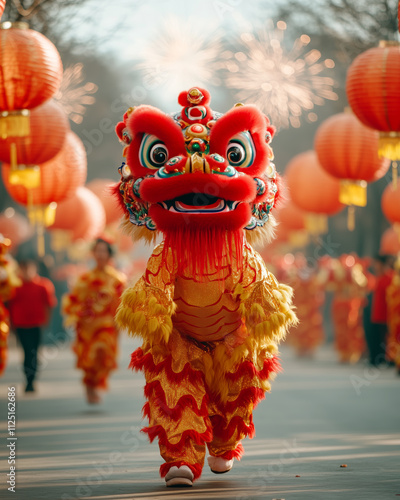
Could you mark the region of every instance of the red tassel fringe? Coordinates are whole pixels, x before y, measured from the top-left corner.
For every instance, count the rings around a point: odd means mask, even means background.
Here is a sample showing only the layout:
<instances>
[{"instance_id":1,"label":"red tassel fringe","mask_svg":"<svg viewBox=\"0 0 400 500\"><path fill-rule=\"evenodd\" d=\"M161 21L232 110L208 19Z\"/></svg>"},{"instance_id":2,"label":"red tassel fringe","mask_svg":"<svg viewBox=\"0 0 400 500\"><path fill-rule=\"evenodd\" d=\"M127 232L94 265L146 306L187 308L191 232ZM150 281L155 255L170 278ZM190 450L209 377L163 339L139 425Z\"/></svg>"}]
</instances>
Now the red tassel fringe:
<instances>
[{"instance_id":1,"label":"red tassel fringe","mask_svg":"<svg viewBox=\"0 0 400 500\"><path fill-rule=\"evenodd\" d=\"M212 274L217 270L218 279L223 279L223 267L226 266L227 260L231 266L236 266L235 270L240 271L243 263L243 230L227 231L219 227L211 227L198 229L184 226L185 227L176 227L173 231L169 231L165 234L164 255L163 260L167 265L169 251L172 250L178 274L188 273L195 276L198 280L206 279L207 275Z\"/></svg>"},{"instance_id":2,"label":"red tassel fringe","mask_svg":"<svg viewBox=\"0 0 400 500\"><path fill-rule=\"evenodd\" d=\"M176 384L180 384L183 380L188 379L190 383L195 385L200 384L204 384L204 375L201 371L192 369L189 363L186 363L182 371L177 373L172 370L172 356L170 355L157 365L154 363L152 354L148 352L145 356L142 349L140 347L132 353L129 368L136 371L143 370L156 375L160 374L163 370L165 372L169 381Z\"/></svg>"},{"instance_id":3,"label":"red tassel fringe","mask_svg":"<svg viewBox=\"0 0 400 500\"><path fill-rule=\"evenodd\" d=\"M159 380L146 384L144 390L144 394L147 399L151 397L156 398L156 401L160 409L173 420L176 421L180 419L185 408L190 407L193 412L198 416L208 418L208 400L207 395L203 397L202 403L200 408L198 408L195 398L191 395L186 395L180 398L175 407L173 408L168 407L164 391Z\"/></svg>"},{"instance_id":4,"label":"red tassel fringe","mask_svg":"<svg viewBox=\"0 0 400 500\"><path fill-rule=\"evenodd\" d=\"M149 402L146 402L143 407L142 410L142 414L143 418L147 418L146 417L150 420L150 407Z\"/></svg>"},{"instance_id":5,"label":"red tassel fringe","mask_svg":"<svg viewBox=\"0 0 400 500\"><path fill-rule=\"evenodd\" d=\"M194 480L196 480L200 478L202 471L202 465L197 463L195 464L191 464L182 460L178 460L180 461L176 461L162 464L160 467L160 475L162 478L166 476L171 467L175 466L180 467L184 465L188 466L190 468L194 475Z\"/></svg>"},{"instance_id":6,"label":"red tassel fringe","mask_svg":"<svg viewBox=\"0 0 400 500\"><path fill-rule=\"evenodd\" d=\"M142 428L142 431L148 434L151 444L157 436L159 440L159 443L166 447L173 453L182 453L187 445L186 446L186 441L190 439L196 443L196 444L201 445L207 442L211 442L213 437L211 429L207 429L204 433L200 433L193 430L187 430L182 433L181 438L178 443L172 444L168 441L165 429L160 425L155 426Z\"/></svg>"},{"instance_id":7,"label":"red tassel fringe","mask_svg":"<svg viewBox=\"0 0 400 500\"><path fill-rule=\"evenodd\" d=\"M253 410L257 406L259 402L265 398L265 393L263 389L254 387L249 387L242 390L239 395L235 400L224 403L220 402L221 401L217 402L217 406L222 413L227 412L232 413L236 408L249 406L251 403L253 406Z\"/></svg>"},{"instance_id":8,"label":"red tassel fringe","mask_svg":"<svg viewBox=\"0 0 400 500\"><path fill-rule=\"evenodd\" d=\"M262 370L257 370L252 362L248 361L245 361L240 364L238 368L235 372L226 374L226 378L231 381L236 381L241 378L245 376L252 378L258 378L262 380L267 380L271 373L277 373L281 371L280 359L276 356L272 357L265 360Z\"/></svg>"},{"instance_id":9,"label":"red tassel fringe","mask_svg":"<svg viewBox=\"0 0 400 500\"><path fill-rule=\"evenodd\" d=\"M221 455L219 456L222 458L227 459L225 460L230 460L234 458L236 458L239 462L244 453L244 449L242 444L240 442L237 447L233 450L228 451Z\"/></svg>"},{"instance_id":10,"label":"red tassel fringe","mask_svg":"<svg viewBox=\"0 0 400 500\"><path fill-rule=\"evenodd\" d=\"M228 425L226 427L226 419L219 415L215 415L210 417L213 429L213 434L221 440L226 441L230 440L237 429L242 436L241 438L247 435L250 439L255 436L255 432L252 415L250 418L250 424L248 427L244 422L241 416L237 415L231 419Z\"/></svg>"}]
</instances>

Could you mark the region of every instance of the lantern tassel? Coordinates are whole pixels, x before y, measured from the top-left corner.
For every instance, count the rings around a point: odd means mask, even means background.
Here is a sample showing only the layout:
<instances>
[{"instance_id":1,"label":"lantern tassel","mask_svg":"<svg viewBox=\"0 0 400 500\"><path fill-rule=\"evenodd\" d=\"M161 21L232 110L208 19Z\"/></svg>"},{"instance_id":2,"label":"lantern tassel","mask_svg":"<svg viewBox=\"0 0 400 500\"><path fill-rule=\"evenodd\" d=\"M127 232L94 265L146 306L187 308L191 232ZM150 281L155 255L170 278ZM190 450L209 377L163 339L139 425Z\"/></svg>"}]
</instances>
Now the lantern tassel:
<instances>
[{"instance_id":1,"label":"lantern tassel","mask_svg":"<svg viewBox=\"0 0 400 500\"><path fill-rule=\"evenodd\" d=\"M351 205L351 206L348 207L348 215L347 222L348 230L350 231L354 231L355 227L355 207Z\"/></svg>"},{"instance_id":2,"label":"lantern tassel","mask_svg":"<svg viewBox=\"0 0 400 500\"><path fill-rule=\"evenodd\" d=\"M45 247L44 230L44 226L42 222L38 222L40 223L37 226L37 246L38 256L42 259L45 255Z\"/></svg>"},{"instance_id":3,"label":"lantern tassel","mask_svg":"<svg viewBox=\"0 0 400 500\"><path fill-rule=\"evenodd\" d=\"M307 213L305 220L306 228L310 235L317 235L324 234L328 232L328 224L326 215L322 214L311 213Z\"/></svg>"},{"instance_id":4,"label":"lantern tassel","mask_svg":"<svg viewBox=\"0 0 400 500\"><path fill-rule=\"evenodd\" d=\"M16 170L17 168L17 150L16 145L15 143L11 143L10 146L10 162L11 170Z\"/></svg>"},{"instance_id":5,"label":"lantern tassel","mask_svg":"<svg viewBox=\"0 0 400 500\"><path fill-rule=\"evenodd\" d=\"M397 189L398 179L398 166L397 162L393 162L392 165L392 186L395 191Z\"/></svg>"},{"instance_id":6,"label":"lantern tassel","mask_svg":"<svg viewBox=\"0 0 400 500\"><path fill-rule=\"evenodd\" d=\"M36 229L37 243L37 252L39 257L42 258L45 256L45 251L44 228L44 211L43 207L39 206L35 206L33 203L33 193L32 189L27 189L27 205L28 217L32 226Z\"/></svg>"}]
</instances>

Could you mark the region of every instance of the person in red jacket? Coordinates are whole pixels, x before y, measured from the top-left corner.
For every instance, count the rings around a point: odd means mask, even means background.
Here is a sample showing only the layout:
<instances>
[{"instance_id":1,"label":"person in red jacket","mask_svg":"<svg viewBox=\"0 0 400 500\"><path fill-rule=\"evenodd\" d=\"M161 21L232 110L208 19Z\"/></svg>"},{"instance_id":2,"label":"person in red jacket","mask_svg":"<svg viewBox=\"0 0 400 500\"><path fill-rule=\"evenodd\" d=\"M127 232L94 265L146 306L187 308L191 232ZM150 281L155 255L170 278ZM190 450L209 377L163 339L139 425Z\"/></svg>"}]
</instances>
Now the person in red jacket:
<instances>
[{"instance_id":1,"label":"person in red jacket","mask_svg":"<svg viewBox=\"0 0 400 500\"><path fill-rule=\"evenodd\" d=\"M33 385L37 370L37 361L38 349L40 344L41 328L48 323L50 316L51 309L56 306L57 302L53 283L48 279L38 275L36 262L32 260L20 262L19 266L22 285L16 289L15 295L9 303L10 317L12 325L16 333L24 352L24 371L26 379L26 387L25 392L33 392L35 389Z\"/></svg>"},{"instance_id":2,"label":"person in red jacket","mask_svg":"<svg viewBox=\"0 0 400 500\"><path fill-rule=\"evenodd\" d=\"M371 321L374 333L370 348L370 364L375 365L385 362L385 348L387 333L387 302L386 300L387 290L393 278L393 260L391 256L383 255L379 255L374 258L374 266L376 277L376 283L372 298L371 317Z\"/></svg>"}]
</instances>

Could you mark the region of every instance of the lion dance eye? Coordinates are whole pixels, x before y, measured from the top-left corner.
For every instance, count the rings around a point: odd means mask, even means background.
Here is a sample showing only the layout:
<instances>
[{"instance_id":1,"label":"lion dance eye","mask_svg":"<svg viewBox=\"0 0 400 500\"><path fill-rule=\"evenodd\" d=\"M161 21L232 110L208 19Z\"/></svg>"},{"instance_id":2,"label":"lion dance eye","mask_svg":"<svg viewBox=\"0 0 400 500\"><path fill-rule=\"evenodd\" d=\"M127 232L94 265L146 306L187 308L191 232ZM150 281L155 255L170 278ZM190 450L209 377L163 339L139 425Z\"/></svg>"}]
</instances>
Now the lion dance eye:
<instances>
[{"instance_id":1,"label":"lion dance eye","mask_svg":"<svg viewBox=\"0 0 400 500\"><path fill-rule=\"evenodd\" d=\"M161 144L156 144L158 145L153 146L150 152L150 161L155 165L163 165L166 161L168 158L168 152L165 146Z\"/></svg>"},{"instance_id":2,"label":"lion dance eye","mask_svg":"<svg viewBox=\"0 0 400 500\"><path fill-rule=\"evenodd\" d=\"M167 161L169 156L168 150L164 143L161 142L157 137L153 135L145 134L142 140L139 152L139 158L141 165L147 168L152 169L157 169L164 165Z\"/></svg>"},{"instance_id":3,"label":"lion dance eye","mask_svg":"<svg viewBox=\"0 0 400 500\"><path fill-rule=\"evenodd\" d=\"M239 143L232 142L228 148L227 155L230 164L240 166L246 158L246 153L242 145L238 144Z\"/></svg>"},{"instance_id":4,"label":"lion dance eye","mask_svg":"<svg viewBox=\"0 0 400 500\"><path fill-rule=\"evenodd\" d=\"M229 142L226 154L226 156L231 166L241 168L246 168L250 167L253 163L255 155L255 149L253 141L249 132L242 132L236 136Z\"/></svg>"}]
</instances>

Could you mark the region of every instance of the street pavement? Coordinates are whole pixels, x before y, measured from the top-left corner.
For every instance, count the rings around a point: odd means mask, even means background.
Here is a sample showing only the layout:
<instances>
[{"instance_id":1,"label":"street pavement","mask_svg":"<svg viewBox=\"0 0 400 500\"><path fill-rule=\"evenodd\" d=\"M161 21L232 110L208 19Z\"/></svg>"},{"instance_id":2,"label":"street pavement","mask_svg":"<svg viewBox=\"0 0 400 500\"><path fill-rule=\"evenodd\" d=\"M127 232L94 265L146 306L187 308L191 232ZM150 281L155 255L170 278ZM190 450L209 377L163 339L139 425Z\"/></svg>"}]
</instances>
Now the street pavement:
<instances>
[{"instance_id":1,"label":"street pavement","mask_svg":"<svg viewBox=\"0 0 400 500\"><path fill-rule=\"evenodd\" d=\"M161 461L156 443L150 445L140 431L143 400L143 379L141 374L132 373L128 368L130 353L138 344L124 335L121 342L120 367L112 376L110 388L101 406L89 407L85 402L79 372L74 369L74 359L68 343L42 349L41 358L42 367L35 395L24 395L20 353L14 346L11 350L9 365L0 382L1 447L0 452L2 466L0 498L24 500L136 500L140 499L163 500L227 499L238 500L266 499L303 500L393 500L400 497L400 380L393 368L371 369L362 362L353 367L337 364L332 348L327 345L319 351L315 360L297 360L288 348L282 349L282 362L284 370L273 384L272 391L255 411L256 438L244 441L245 455L228 474L215 476L205 465L202 477L189 489L167 489L157 473ZM6 479L8 450L6 446L7 389L15 385L17 394L17 450L16 493L7 491Z\"/></svg>"}]
</instances>

